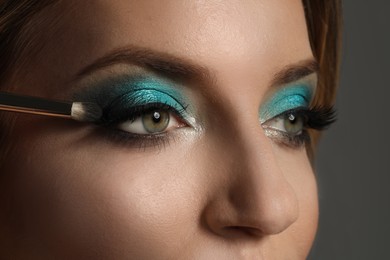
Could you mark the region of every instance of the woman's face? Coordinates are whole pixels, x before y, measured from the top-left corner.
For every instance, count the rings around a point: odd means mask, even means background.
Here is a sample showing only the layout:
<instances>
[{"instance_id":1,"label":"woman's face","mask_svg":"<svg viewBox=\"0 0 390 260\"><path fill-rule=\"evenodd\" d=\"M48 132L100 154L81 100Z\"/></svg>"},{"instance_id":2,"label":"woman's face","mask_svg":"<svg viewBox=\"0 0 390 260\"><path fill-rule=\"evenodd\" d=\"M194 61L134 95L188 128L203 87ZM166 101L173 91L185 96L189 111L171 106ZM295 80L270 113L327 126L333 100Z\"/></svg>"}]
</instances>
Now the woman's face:
<instances>
[{"instance_id":1,"label":"woman's face","mask_svg":"<svg viewBox=\"0 0 390 260\"><path fill-rule=\"evenodd\" d=\"M60 1L46 8L32 20L29 34L33 41L25 51L29 58L19 69L10 84L20 93L48 98L96 102L104 108L104 119L97 125L39 116L18 115L11 137L12 147L5 165L1 183L1 207L5 209L0 220L4 243L19 256L55 259L96 258L107 259L304 259L310 250L317 226L317 206L316 183L299 126L290 118L277 116L288 110L308 105L316 86L311 51L301 0L281 1L266 0L240 1L117 0L81 1Z\"/></svg>"}]
</instances>

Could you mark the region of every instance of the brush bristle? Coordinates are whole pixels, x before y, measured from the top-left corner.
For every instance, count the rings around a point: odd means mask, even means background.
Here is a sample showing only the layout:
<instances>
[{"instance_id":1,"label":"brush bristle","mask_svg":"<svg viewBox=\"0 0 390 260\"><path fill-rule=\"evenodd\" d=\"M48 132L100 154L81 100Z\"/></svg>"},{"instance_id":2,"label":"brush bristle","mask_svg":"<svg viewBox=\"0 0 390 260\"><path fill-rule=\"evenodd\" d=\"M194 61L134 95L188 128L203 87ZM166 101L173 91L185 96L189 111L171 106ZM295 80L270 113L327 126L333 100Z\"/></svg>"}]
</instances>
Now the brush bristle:
<instances>
[{"instance_id":1,"label":"brush bristle","mask_svg":"<svg viewBox=\"0 0 390 260\"><path fill-rule=\"evenodd\" d=\"M95 122L99 120L101 118L102 114L102 109L98 105L94 103L80 102L74 102L72 106L72 109L71 114L72 118L78 121L87 122Z\"/></svg>"}]
</instances>

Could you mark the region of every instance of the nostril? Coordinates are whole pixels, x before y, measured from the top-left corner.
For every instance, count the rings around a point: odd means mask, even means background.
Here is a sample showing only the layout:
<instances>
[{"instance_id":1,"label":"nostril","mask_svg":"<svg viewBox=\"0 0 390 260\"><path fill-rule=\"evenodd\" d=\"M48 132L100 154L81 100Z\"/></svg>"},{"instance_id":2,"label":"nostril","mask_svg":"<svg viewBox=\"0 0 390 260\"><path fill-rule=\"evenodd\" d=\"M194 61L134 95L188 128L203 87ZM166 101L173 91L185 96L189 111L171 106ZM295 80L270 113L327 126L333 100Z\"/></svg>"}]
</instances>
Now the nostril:
<instances>
[{"instance_id":1,"label":"nostril","mask_svg":"<svg viewBox=\"0 0 390 260\"><path fill-rule=\"evenodd\" d=\"M261 231L259 229L247 226L227 226L229 227L224 227L225 233L230 233L230 237L232 238L234 237L243 236L257 238L261 237L263 235Z\"/></svg>"}]
</instances>

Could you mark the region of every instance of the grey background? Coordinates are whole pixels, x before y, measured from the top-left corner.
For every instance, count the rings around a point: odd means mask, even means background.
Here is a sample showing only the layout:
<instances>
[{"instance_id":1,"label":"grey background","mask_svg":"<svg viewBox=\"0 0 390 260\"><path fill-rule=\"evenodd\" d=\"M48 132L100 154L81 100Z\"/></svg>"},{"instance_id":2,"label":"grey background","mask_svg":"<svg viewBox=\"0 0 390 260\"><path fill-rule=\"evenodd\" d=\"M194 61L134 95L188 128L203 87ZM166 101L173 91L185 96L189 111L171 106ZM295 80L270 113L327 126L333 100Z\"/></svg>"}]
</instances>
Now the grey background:
<instances>
[{"instance_id":1,"label":"grey background","mask_svg":"<svg viewBox=\"0 0 390 260\"><path fill-rule=\"evenodd\" d=\"M344 8L344 37L340 85L337 103L339 121L326 133L320 145L317 164L320 202L320 216L319 231L309 259L327 260L332 259L390 259L390 122L390 49L390 1L382 0L367 1L363 0L344 0L343 4Z\"/></svg>"}]
</instances>

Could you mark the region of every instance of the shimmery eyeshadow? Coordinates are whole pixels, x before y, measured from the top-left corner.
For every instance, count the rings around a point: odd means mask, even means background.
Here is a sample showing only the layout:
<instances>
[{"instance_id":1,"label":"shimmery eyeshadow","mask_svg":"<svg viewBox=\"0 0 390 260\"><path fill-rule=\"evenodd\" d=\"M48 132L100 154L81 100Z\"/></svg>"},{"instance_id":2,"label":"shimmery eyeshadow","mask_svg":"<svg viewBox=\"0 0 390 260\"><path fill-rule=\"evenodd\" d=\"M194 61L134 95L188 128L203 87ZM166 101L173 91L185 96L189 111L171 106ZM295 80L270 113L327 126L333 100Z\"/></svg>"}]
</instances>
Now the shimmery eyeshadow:
<instances>
[{"instance_id":1,"label":"shimmery eyeshadow","mask_svg":"<svg viewBox=\"0 0 390 260\"><path fill-rule=\"evenodd\" d=\"M116 117L120 117L130 109L137 106L142 106L153 103L161 103L169 106L173 108L191 125L195 123L195 119L191 115L193 112L192 106L189 106L189 102L177 87L173 83L147 76L127 76L118 78L104 80L96 85L88 88L84 91L75 95L74 99L81 101L96 102L103 110L103 114L106 120Z\"/></svg>"},{"instance_id":2,"label":"shimmery eyeshadow","mask_svg":"<svg viewBox=\"0 0 390 260\"><path fill-rule=\"evenodd\" d=\"M307 85L298 85L296 86L286 87L280 90L273 95L265 104L261 106L259 115L260 117L260 122L263 123L268 120L286 111L300 107L308 107L312 98L313 94L313 88Z\"/></svg>"}]
</instances>

